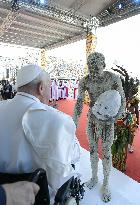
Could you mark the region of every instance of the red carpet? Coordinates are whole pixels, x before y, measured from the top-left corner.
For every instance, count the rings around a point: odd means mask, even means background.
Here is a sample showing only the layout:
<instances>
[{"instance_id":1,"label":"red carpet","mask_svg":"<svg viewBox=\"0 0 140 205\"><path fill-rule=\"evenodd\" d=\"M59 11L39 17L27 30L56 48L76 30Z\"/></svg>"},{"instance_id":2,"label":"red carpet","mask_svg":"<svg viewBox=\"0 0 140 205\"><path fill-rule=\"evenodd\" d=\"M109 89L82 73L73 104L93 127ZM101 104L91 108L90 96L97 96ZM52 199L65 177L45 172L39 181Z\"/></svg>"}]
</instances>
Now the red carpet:
<instances>
[{"instance_id":1,"label":"red carpet","mask_svg":"<svg viewBox=\"0 0 140 205\"><path fill-rule=\"evenodd\" d=\"M138 129L137 129L135 138L134 139L134 153L128 153L127 161L127 165L125 173L127 175L133 179L140 183L140 128ZM77 136L79 140L82 147L88 150L88 141L86 133L86 129L87 117L88 106L84 105L83 107L83 111L79 120L77 131ZM72 100L62 100L58 101L58 109L72 116L73 114L74 106L76 101ZM99 142L99 155L101 158L101 142Z\"/></svg>"}]
</instances>

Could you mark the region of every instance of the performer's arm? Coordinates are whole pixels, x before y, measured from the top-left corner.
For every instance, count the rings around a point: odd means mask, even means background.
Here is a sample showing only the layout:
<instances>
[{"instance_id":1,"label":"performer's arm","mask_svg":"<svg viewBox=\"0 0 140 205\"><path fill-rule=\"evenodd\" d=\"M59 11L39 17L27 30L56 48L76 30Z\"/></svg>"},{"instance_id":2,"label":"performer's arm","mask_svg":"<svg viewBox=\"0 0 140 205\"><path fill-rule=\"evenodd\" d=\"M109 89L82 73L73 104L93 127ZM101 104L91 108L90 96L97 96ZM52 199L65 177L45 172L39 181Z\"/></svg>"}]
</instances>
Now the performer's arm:
<instances>
[{"instance_id":1,"label":"performer's arm","mask_svg":"<svg viewBox=\"0 0 140 205\"><path fill-rule=\"evenodd\" d=\"M78 118L79 118L82 111L84 98L86 89L85 84L85 78L83 78L80 82L78 88L78 96L77 101L75 105L73 119L75 123L75 124L77 128Z\"/></svg>"},{"instance_id":2,"label":"performer's arm","mask_svg":"<svg viewBox=\"0 0 140 205\"><path fill-rule=\"evenodd\" d=\"M122 85L122 83L120 77L116 75L114 78L115 78L114 81L113 87L112 88L116 90L120 93L121 97L121 106L117 115L115 118L115 120L119 120L117 119L124 117L126 112L126 101L124 91Z\"/></svg>"}]
</instances>

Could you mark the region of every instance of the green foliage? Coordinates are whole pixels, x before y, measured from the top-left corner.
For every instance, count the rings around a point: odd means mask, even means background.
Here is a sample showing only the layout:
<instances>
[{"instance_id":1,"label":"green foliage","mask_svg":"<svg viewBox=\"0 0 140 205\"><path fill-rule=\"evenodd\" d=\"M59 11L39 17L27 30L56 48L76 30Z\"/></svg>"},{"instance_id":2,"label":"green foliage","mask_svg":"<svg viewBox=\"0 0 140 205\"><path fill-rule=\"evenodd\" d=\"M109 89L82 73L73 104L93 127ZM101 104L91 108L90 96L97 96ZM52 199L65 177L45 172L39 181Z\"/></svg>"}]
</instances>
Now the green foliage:
<instances>
[{"instance_id":1,"label":"green foliage","mask_svg":"<svg viewBox=\"0 0 140 205\"><path fill-rule=\"evenodd\" d=\"M131 113L127 112L129 113L126 113L126 117L125 122L126 120L126 125L120 125L116 124L115 127L114 134L115 138L114 142L112 146L113 164L113 166L122 171L125 171L125 167L127 155L127 149L128 145L131 142L133 133L131 129L132 119ZM117 67L117 69L112 69L120 74L120 76L126 99L126 102L131 102L131 106L138 105L139 101L138 97L137 99L138 90L140 83L138 79L136 78L131 77L126 70L120 66L116 65Z\"/></svg>"},{"instance_id":2,"label":"green foliage","mask_svg":"<svg viewBox=\"0 0 140 205\"><path fill-rule=\"evenodd\" d=\"M118 125L116 123L115 127L115 131L114 134L115 138L114 142L112 146L112 155L117 155L115 154L121 155L123 152L125 147L127 147L131 139L131 135L130 131L126 126Z\"/></svg>"}]
</instances>

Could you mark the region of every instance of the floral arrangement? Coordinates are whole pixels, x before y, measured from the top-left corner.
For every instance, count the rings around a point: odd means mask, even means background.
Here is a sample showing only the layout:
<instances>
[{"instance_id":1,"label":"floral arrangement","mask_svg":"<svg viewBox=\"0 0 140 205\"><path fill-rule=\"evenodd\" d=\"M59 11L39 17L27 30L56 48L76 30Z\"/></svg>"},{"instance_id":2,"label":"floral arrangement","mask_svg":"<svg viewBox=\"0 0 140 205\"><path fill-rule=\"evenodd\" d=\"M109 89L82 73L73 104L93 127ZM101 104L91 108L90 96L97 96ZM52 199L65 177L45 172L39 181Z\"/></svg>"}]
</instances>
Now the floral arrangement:
<instances>
[{"instance_id":1,"label":"floral arrangement","mask_svg":"<svg viewBox=\"0 0 140 205\"><path fill-rule=\"evenodd\" d=\"M128 144L132 144L133 143L134 135L136 127L137 120L135 120L134 118L135 114L134 116L130 111L130 106L132 107L138 108L139 99L138 98L138 94L139 80L136 78L131 77L126 70L120 66L116 65L117 67L117 69L112 68L112 70L113 70L119 73L121 78L122 83L125 94L126 100L126 108L127 112L126 113L126 117L123 119L118 120L116 124L115 123L115 128L114 132L115 134L115 138L114 142L112 146L112 153L113 157L112 158L113 166L120 170L121 171L125 171L126 169L126 162L127 156ZM138 120L139 116L137 116L137 118Z\"/></svg>"},{"instance_id":2,"label":"floral arrangement","mask_svg":"<svg viewBox=\"0 0 140 205\"><path fill-rule=\"evenodd\" d=\"M115 124L114 135L115 136L113 144L111 149L112 151L112 163L114 167L123 172L126 170L126 164L127 154L128 144L130 143L131 139L131 131L128 126L132 123L132 117L131 113L128 112L126 115L126 119L125 122L122 120L117 120L119 121Z\"/></svg>"}]
</instances>

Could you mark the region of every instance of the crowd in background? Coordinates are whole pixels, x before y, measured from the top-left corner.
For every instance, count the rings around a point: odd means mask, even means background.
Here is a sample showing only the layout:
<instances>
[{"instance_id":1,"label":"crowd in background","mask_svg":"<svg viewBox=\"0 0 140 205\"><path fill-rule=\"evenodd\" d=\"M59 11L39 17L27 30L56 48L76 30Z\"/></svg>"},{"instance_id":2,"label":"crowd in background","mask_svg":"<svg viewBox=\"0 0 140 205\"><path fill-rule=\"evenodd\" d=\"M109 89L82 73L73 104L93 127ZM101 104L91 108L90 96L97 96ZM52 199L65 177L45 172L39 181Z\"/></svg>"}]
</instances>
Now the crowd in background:
<instances>
[{"instance_id":1,"label":"crowd in background","mask_svg":"<svg viewBox=\"0 0 140 205\"><path fill-rule=\"evenodd\" d=\"M79 81L77 80L58 80L54 79L52 80L51 89L51 99L49 100L56 100L65 99L69 97L72 98L77 99L78 91L78 85Z\"/></svg>"},{"instance_id":2,"label":"crowd in background","mask_svg":"<svg viewBox=\"0 0 140 205\"><path fill-rule=\"evenodd\" d=\"M68 97L70 98L77 99L78 91L78 85L79 81L74 79L72 80L60 80L52 79L51 89L50 94L50 101L54 100L55 101L62 99L67 99ZM15 80L11 81L11 82L7 80L1 80L0 83L0 88L1 100L5 100L10 99L14 97L17 91L16 90L16 84Z\"/></svg>"},{"instance_id":3,"label":"crowd in background","mask_svg":"<svg viewBox=\"0 0 140 205\"><path fill-rule=\"evenodd\" d=\"M16 87L14 79L12 82L10 82L7 80L1 80L0 83L0 89L1 99L4 100L10 99L14 97L16 93Z\"/></svg>"}]
</instances>

